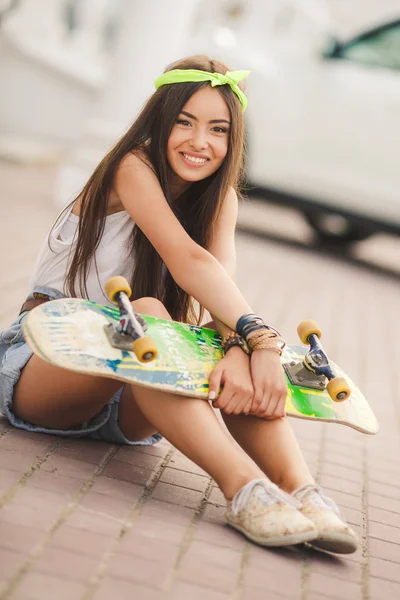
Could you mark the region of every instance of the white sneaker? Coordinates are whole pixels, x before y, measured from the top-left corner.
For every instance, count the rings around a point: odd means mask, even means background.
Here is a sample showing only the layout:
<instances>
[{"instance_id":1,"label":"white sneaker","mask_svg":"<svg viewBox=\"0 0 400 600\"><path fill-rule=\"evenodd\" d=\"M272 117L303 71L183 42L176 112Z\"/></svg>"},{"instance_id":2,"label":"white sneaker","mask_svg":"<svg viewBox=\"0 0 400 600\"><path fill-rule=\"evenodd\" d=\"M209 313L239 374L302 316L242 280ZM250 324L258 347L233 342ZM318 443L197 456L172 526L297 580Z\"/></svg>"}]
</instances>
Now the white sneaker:
<instances>
[{"instance_id":1,"label":"white sneaker","mask_svg":"<svg viewBox=\"0 0 400 600\"><path fill-rule=\"evenodd\" d=\"M317 548L337 553L352 553L356 551L358 547L358 539L356 534L345 521L341 518L339 510L337 506L333 500L325 496L321 487L315 484L307 484L292 492L291 496L301 502L302 506L300 510L303 515L313 522L317 529L318 533L318 537L311 542L311 545Z\"/></svg>"},{"instance_id":2,"label":"white sneaker","mask_svg":"<svg viewBox=\"0 0 400 600\"><path fill-rule=\"evenodd\" d=\"M225 520L231 526L237 529L254 542L264 546L283 546L297 544L310 541L316 538L318 534L315 525L297 510L302 505L288 494L281 490L274 484L265 479L258 479L249 482L239 490L228 504Z\"/></svg>"}]
</instances>

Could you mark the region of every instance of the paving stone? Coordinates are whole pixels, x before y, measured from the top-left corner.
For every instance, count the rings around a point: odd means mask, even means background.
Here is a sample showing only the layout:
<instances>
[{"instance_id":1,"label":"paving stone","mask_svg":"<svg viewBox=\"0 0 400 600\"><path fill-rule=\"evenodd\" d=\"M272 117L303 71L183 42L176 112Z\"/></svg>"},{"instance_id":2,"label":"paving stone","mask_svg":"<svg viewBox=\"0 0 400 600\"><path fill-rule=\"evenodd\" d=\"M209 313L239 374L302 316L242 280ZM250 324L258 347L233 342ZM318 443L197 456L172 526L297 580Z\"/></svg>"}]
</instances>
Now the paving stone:
<instances>
[{"instance_id":1,"label":"paving stone","mask_svg":"<svg viewBox=\"0 0 400 600\"><path fill-rule=\"evenodd\" d=\"M119 446L116 456L116 460L121 461L140 468L154 470L160 462L160 457L156 455L148 454L138 451L133 447L129 447Z\"/></svg>"},{"instance_id":2,"label":"paving stone","mask_svg":"<svg viewBox=\"0 0 400 600\"><path fill-rule=\"evenodd\" d=\"M195 490L181 487L167 483L158 482L153 492L152 497L156 499L171 503L182 505L191 508L197 508L202 500L203 494Z\"/></svg>"},{"instance_id":3,"label":"paving stone","mask_svg":"<svg viewBox=\"0 0 400 600\"><path fill-rule=\"evenodd\" d=\"M381 559L395 562L400 564L400 545L393 543L377 539L371 538L369 540L369 553L371 557L381 558Z\"/></svg>"},{"instance_id":4,"label":"paving stone","mask_svg":"<svg viewBox=\"0 0 400 600\"><path fill-rule=\"evenodd\" d=\"M18 452L16 453L28 454L32 460L32 456L39 457L45 454L51 447L54 443L56 437L37 434L31 434L22 430L14 429L1 440L1 450L5 449Z\"/></svg>"},{"instance_id":5,"label":"paving stone","mask_svg":"<svg viewBox=\"0 0 400 600\"><path fill-rule=\"evenodd\" d=\"M267 597L270 600L284 600L289 597L289 596L282 594L281 591L283 588L282 584L279 592L275 592L269 589L268 590L264 590L260 588L256 588L245 586L242 592L241 596L241 600L266 600ZM290 596L291 599L292 600L301 600L301 593L300 589Z\"/></svg>"},{"instance_id":6,"label":"paving stone","mask_svg":"<svg viewBox=\"0 0 400 600\"><path fill-rule=\"evenodd\" d=\"M40 573L75 581L80 581L84 583L88 582L90 578L94 573L99 562L101 555L99 550L97 556L85 554L78 552L78 546L72 551L49 546L43 551L36 560L34 566L34 571Z\"/></svg>"},{"instance_id":7,"label":"paving stone","mask_svg":"<svg viewBox=\"0 0 400 600\"><path fill-rule=\"evenodd\" d=\"M135 599L140 600L160 600L166 596L163 593L156 589L142 585L132 581L128 581L116 578L107 577L101 581L101 586L96 591L93 597L93 600L108 600L112 599L121 600L131 600Z\"/></svg>"},{"instance_id":8,"label":"paving stone","mask_svg":"<svg viewBox=\"0 0 400 600\"><path fill-rule=\"evenodd\" d=\"M177 469L181 471L188 471L189 473L193 473L204 476L208 477L207 473L202 469L185 456L177 454L174 454L168 464L168 467Z\"/></svg>"},{"instance_id":9,"label":"paving stone","mask_svg":"<svg viewBox=\"0 0 400 600\"><path fill-rule=\"evenodd\" d=\"M370 557L369 562L369 569L372 577L383 579L398 583L400 584L400 571L398 563L380 559L381 558Z\"/></svg>"},{"instance_id":10,"label":"paving stone","mask_svg":"<svg viewBox=\"0 0 400 600\"><path fill-rule=\"evenodd\" d=\"M25 554L17 551L6 548L0 548L0 579L6 580L13 576L23 563L26 557Z\"/></svg>"},{"instance_id":11,"label":"paving stone","mask_svg":"<svg viewBox=\"0 0 400 600\"><path fill-rule=\"evenodd\" d=\"M392 512L396 514L400 514L400 501L392 498L370 493L368 496L368 502L370 507L377 508Z\"/></svg>"},{"instance_id":12,"label":"paving stone","mask_svg":"<svg viewBox=\"0 0 400 600\"><path fill-rule=\"evenodd\" d=\"M194 509L185 507L153 498L148 498L141 508L141 515L142 517L155 519L159 521L166 521L169 523L174 523L186 527L193 520L195 513Z\"/></svg>"},{"instance_id":13,"label":"paving stone","mask_svg":"<svg viewBox=\"0 0 400 600\"><path fill-rule=\"evenodd\" d=\"M83 461L58 455L53 455L41 466L41 470L69 477L83 482L93 475L95 469L94 465Z\"/></svg>"},{"instance_id":14,"label":"paving stone","mask_svg":"<svg viewBox=\"0 0 400 600\"><path fill-rule=\"evenodd\" d=\"M11 471L0 467L0 497L6 493L10 488L16 484L20 477L20 473L17 471Z\"/></svg>"},{"instance_id":15,"label":"paving stone","mask_svg":"<svg viewBox=\"0 0 400 600\"><path fill-rule=\"evenodd\" d=\"M226 507L227 503L227 502L223 494L220 489L216 486L214 486L208 500L211 504L212 503L225 507Z\"/></svg>"},{"instance_id":16,"label":"paving stone","mask_svg":"<svg viewBox=\"0 0 400 600\"><path fill-rule=\"evenodd\" d=\"M353 495L357 498L361 497L362 490L362 486L361 481L344 479L341 476L333 477L327 474L322 474L320 482L323 487L328 489L337 491L342 492L348 495Z\"/></svg>"},{"instance_id":17,"label":"paving stone","mask_svg":"<svg viewBox=\"0 0 400 600\"><path fill-rule=\"evenodd\" d=\"M153 561L167 560L171 566L176 560L180 549L179 540L170 541L170 539L166 540L160 539L154 539L148 536L140 535L134 529L124 535L116 551L116 556L122 554L136 556L145 560Z\"/></svg>"},{"instance_id":18,"label":"paving stone","mask_svg":"<svg viewBox=\"0 0 400 600\"><path fill-rule=\"evenodd\" d=\"M101 515L105 515L111 517L122 520L127 517L134 504L131 500L116 498L111 498L107 495L91 491L89 491L82 499L79 503L79 506L85 510Z\"/></svg>"},{"instance_id":19,"label":"paving stone","mask_svg":"<svg viewBox=\"0 0 400 600\"><path fill-rule=\"evenodd\" d=\"M69 551L71 553L79 551L80 554L91 556L101 556L110 549L114 542L116 531L114 527L111 531L105 532L89 531L68 526L64 524L56 530L49 543L49 546Z\"/></svg>"},{"instance_id":20,"label":"paving stone","mask_svg":"<svg viewBox=\"0 0 400 600\"><path fill-rule=\"evenodd\" d=\"M200 560L215 565L216 567L220 567L231 570L232 573L238 572L241 564L242 556L241 552L227 547L216 546L204 541L195 540L190 543L185 555L189 560Z\"/></svg>"},{"instance_id":21,"label":"paving stone","mask_svg":"<svg viewBox=\"0 0 400 600\"><path fill-rule=\"evenodd\" d=\"M297 573L303 559L303 555L298 546L285 547L281 548L271 548L250 544L248 551L248 555L247 562L249 566L255 569L270 571L280 571L284 568L285 572L289 574L292 572Z\"/></svg>"},{"instance_id":22,"label":"paving stone","mask_svg":"<svg viewBox=\"0 0 400 600\"><path fill-rule=\"evenodd\" d=\"M31 572L26 575L12 596L13 600L80 600L86 587L82 583L72 580L57 577L42 573Z\"/></svg>"},{"instance_id":23,"label":"paving stone","mask_svg":"<svg viewBox=\"0 0 400 600\"><path fill-rule=\"evenodd\" d=\"M185 535L187 529L187 525L182 525L177 523L160 520L148 517L140 516L133 524L130 531L131 531L133 535L138 535L148 537L154 539L158 539L168 541L179 544L181 543Z\"/></svg>"},{"instance_id":24,"label":"paving stone","mask_svg":"<svg viewBox=\"0 0 400 600\"><path fill-rule=\"evenodd\" d=\"M146 485L146 484L152 475L154 469L132 464L128 462L119 460L115 458L105 467L103 473L104 475L111 478L135 484Z\"/></svg>"},{"instance_id":25,"label":"paving stone","mask_svg":"<svg viewBox=\"0 0 400 600\"><path fill-rule=\"evenodd\" d=\"M372 600L397 600L400 596L400 584L396 582L389 581L372 577L369 584L370 598Z\"/></svg>"},{"instance_id":26,"label":"paving stone","mask_svg":"<svg viewBox=\"0 0 400 600\"><path fill-rule=\"evenodd\" d=\"M382 509L370 506L368 509L369 520L391 526L392 527L400 528L400 515L392 511L389 511Z\"/></svg>"},{"instance_id":27,"label":"paving stone","mask_svg":"<svg viewBox=\"0 0 400 600\"><path fill-rule=\"evenodd\" d=\"M20 473L21 475L25 472L29 471L37 462L42 453L34 453L28 454L13 450L9 450L5 448L1 449L0 456L0 468Z\"/></svg>"},{"instance_id":28,"label":"paving stone","mask_svg":"<svg viewBox=\"0 0 400 600\"><path fill-rule=\"evenodd\" d=\"M82 485L82 481L78 479L66 476L57 470L55 471L45 471L41 469L37 469L26 483L26 489L34 488L42 490L46 490L63 494L67 497L72 497L78 492Z\"/></svg>"},{"instance_id":29,"label":"paving stone","mask_svg":"<svg viewBox=\"0 0 400 600\"><path fill-rule=\"evenodd\" d=\"M111 445L104 442L69 439L63 442L57 452L58 455L96 465L101 461L106 453L110 449Z\"/></svg>"},{"instance_id":30,"label":"paving stone","mask_svg":"<svg viewBox=\"0 0 400 600\"><path fill-rule=\"evenodd\" d=\"M201 475L167 467L163 472L160 478L160 481L166 483L170 483L174 485L177 485L202 492L206 491L209 481L209 477Z\"/></svg>"},{"instance_id":31,"label":"paving stone","mask_svg":"<svg viewBox=\"0 0 400 600\"><path fill-rule=\"evenodd\" d=\"M99 533L110 536L117 536L122 526L122 520L105 515L101 515L84 510L80 507L77 507L68 517L66 521L67 526L73 528L80 529L96 533Z\"/></svg>"},{"instance_id":32,"label":"paving stone","mask_svg":"<svg viewBox=\"0 0 400 600\"><path fill-rule=\"evenodd\" d=\"M165 556L160 560L147 560L136 555L126 555L118 553L112 557L108 565L107 570L108 575L113 578L131 581L146 586L160 589L167 578L173 562L169 556Z\"/></svg>"},{"instance_id":33,"label":"paving stone","mask_svg":"<svg viewBox=\"0 0 400 600\"><path fill-rule=\"evenodd\" d=\"M308 588L311 593L315 593L323 595L325 594L329 595L332 591L335 598L338 597L344 600L362 600L362 589L360 583L337 578L316 572L312 572L308 582Z\"/></svg>"},{"instance_id":34,"label":"paving stone","mask_svg":"<svg viewBox=\"0 0 400 600\"><path fill-rule=\"evenodd\" d=\"M232 574L231 570L227 569L211 564L206 560L191 556L184 556L177 576L177 581L181 581L203 587L222 592L226 594L232 593L236 585L236 572ZM207 593L205 589L205 598Z\"/></svg>"},{"instance_id":35,"label":"paving stone","mask_svg":"<svg viewBox=\"0 0 400 600\"><path fill-rule=\"evenodd\" d=\"M270 592L290 598L300 597L301 583L301 565L300 560L297 569L293 569L285 575L285 567L284 562L277 564L274 571L267 569L253 567L249 567L245 570L243 582L244 586L253 588L263 590L268 594Z\"/></svg>"},{"instance_id":36,"label":"paving stone","mask_svg":"<svg viewBox=\"0 0 400 600\"><path fill-rule=\"evenodd\" d=\"M310 559L310 571L324 575L341 579L360 584L362 577L362 568L360 563L350 559L344 555L340 556L337 556L329 554L325 554L321 553L317 553Z\"/></svg>"},{"instance_id":37,"label":"paving stone","mask_svg":"<svg viewBox=\"0 0 400 600\"><path fill-rule=\"evenodd\" d=\"M176 582L173 587L169 595L167 596L168 600L229 600L231 596L222 592L208 588L198 586L183 582Z\"/></svg>"},{"instance_id":38,"label":"paving stone","mask_svg":"<svg viewBox=\"0 0 400 600\"><path fill-rule=\"evenodd\" d=\"M226 511L226 507L222 506L218 506L208 503L207 502L203 515L203 520L215 524L222 525L225 523L224 516Z\"/></svg>"},{"instance_id":39,"label":"paving stone","mask_svg":"<svg viewBox=\"0 0 400 600\"><path fill-rule=\"evenodd\" d=\"M371 495L379 495L386 498L396 500L398 503L400 500L400 487L393 485L390 483L386 483L380 482L370 481L368 486L368 490Z\"/></svg>"},{"instance_id":40,"label":"paving stone","mask_svg":"<svg viewBox=\"0 0 400 600\"><path fill-rule=\"evenodd\" d=\"M8 549L19 552L22 554L27 554L39 540L43 536L43 531L39 528L12 522L0 521L0 548Z\"/></svg>"},{"instance_id":41,"label":"paving stone","mask_svg":"<svg viewBox=\"0 0 400 600\"><path fill-rule=\"evenodd\" d=\"M131 502L133 504L138 500L143 493L143 487L126 481L118 480L102 475L100 475L96 480L91 488L93 492L106 495L110 498L114 498Z\"/></svg>"},{"instance_id":42,"label":"paving stone","mask_svg":"<svg viewBox=\"0 0 400 600\"><path fill-rule=\"evenodd\" d=\"M227 526L220 526L204 521L199 521L196 526L193 533L193 536L195 540L205 541L216 546L228 547L238 551L243 551L244 547L246 544L246 539L231 528Z\"/></svg>"},{"instance_id":43,"label":"paving stone","mask_svg":"<svg viewBox=\"0 0 400 600\"><path fill-rule=\"evenodd\" d=\"M369 524L369 534L371 538L375 538L391 542L400 546L400 528L394 527L381 523L370 521Z\"/></svg>"}]
</instances>

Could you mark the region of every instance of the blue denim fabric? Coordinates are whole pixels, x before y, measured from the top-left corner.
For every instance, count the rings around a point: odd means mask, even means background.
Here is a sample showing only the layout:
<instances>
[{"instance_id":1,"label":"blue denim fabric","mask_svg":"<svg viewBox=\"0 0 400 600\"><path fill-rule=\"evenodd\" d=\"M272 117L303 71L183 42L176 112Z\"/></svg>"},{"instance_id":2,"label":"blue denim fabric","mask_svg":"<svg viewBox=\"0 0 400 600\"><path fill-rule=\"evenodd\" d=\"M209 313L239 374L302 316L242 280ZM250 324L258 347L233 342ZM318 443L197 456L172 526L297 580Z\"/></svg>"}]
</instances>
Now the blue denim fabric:
<instances>
[{"instance_id":1,"label":"blue denim fabric","mask_svg":"<svg viewBox=\"0 0 400 600\"><path fill-rule=\"evenodd\" d=\"M28 311L24 311L10 327L0 331L0 413L4 414L13 426L29 431L59 435L59 436L80 438L85 437L119 444L132 445L153 445L162 439L161 435L157 433L140 441L131 441L126 438L119 427L118 419L119 404L124 385L117 391L99 413L89 420L82 424L81 429L65 430L44 428L17 418L12 409L14 387L18 381L22 370L30 359L33 353L24 340L22 323ZM55 289L44 287L36 287L27 298L32 299L35 292L47 295L52 300L65 297L62 293Z\"/></svg>"}]
</instances>

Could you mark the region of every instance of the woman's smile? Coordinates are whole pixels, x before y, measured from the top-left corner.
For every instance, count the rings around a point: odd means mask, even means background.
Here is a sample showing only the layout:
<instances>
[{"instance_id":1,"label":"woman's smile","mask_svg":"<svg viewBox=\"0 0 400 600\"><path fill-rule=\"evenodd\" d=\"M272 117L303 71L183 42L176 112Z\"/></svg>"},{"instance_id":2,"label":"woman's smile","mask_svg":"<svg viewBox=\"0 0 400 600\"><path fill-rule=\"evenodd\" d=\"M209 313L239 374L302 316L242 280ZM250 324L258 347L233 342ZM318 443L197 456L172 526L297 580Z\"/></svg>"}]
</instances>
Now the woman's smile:
<instances>
[{"instance_id":1,"label":"woman's smile","mask_svg":"<svg viewBox=\"0 0 400 600\"><path fill-rule=\"evenodd\" d=\"M201 155L188 152L180 152L180 156L181 155L184 162L186 164L192 168L200 168L204 166L210 159Z\"/></svg>"}]
</instances>

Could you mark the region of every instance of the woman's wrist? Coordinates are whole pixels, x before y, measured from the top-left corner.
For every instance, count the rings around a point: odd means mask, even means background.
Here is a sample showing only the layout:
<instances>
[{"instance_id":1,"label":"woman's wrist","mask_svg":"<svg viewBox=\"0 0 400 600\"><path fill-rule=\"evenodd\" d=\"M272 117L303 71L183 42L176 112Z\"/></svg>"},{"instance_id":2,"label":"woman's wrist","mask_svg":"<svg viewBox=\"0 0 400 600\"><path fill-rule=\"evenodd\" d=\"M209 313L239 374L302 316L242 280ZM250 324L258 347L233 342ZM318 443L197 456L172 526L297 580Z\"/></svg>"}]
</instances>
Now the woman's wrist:
<instances>
[{"instance_id":1,"label":"woman's wrist","mask_svg":"<svg viewBox=\"0 0 400 600\"><path fill-rule=\"evenodd\" d=\"M243 337L251 353L252 352L262 350L270 350L276 352L281 355L283 349L286 345L279 332L274 328L265 324L261 317L253 313L249 313L242 316L238 321L236 327L239 335Z\"/></svg>"}]
</instances>

